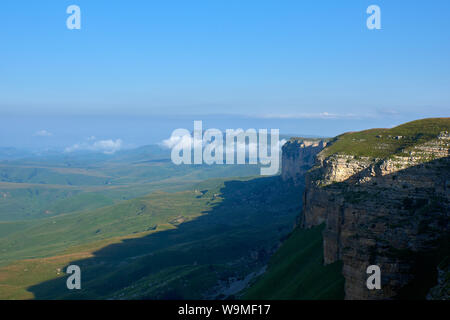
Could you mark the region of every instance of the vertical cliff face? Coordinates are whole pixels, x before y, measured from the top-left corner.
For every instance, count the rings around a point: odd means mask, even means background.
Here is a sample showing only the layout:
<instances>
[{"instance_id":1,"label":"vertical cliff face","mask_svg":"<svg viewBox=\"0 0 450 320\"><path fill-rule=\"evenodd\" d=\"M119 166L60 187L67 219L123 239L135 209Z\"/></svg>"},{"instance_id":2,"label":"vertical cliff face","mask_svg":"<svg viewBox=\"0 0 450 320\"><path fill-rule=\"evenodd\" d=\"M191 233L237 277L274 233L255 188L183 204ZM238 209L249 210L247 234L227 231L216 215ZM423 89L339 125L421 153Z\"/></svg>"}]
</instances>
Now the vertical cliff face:
<instances>
[{"instance_id":1,"label":"vertical cliff face","mask_svg":"<svg viewBox=\"0 0 450 320\"><path fill-rule=\"evenodd\" d=\"M318 139L313 139L293 138L283 145L282 152L282 171L281 176L284 181L291 180L296 184L303 183L305 173L314 165L317 154L326 146L327 142L326 140Z\"/></svg>"},{"instance_id":2,"label":"vertical cliff face","mask_svg":"<svg viewBox=\"0 0 450 320\"><path fill-rule=\"evenodd\" d=\"M306 175L306 186L300 223L301 227L308 228L325 223L323 235L325 265L339 260L343 261L343 274L345 278L345 299L387 299L402 296L406 291L422 293L436 284L437 275L432 274L436 269L437 259L443 259L450 254L448 247L450 220L450 162L449 158L450 136L450 119L441 119L430 124L431 119L390 129L381 129L349 134L338 137L326 148L317 154L315 166ZM374 264L381 267L382 290L368 290L366 284L367 277L366 268ZM299 169L292 169L297 158L286 156L288 163L284 179L296 174Z\"/></svg>"}]
</instances>

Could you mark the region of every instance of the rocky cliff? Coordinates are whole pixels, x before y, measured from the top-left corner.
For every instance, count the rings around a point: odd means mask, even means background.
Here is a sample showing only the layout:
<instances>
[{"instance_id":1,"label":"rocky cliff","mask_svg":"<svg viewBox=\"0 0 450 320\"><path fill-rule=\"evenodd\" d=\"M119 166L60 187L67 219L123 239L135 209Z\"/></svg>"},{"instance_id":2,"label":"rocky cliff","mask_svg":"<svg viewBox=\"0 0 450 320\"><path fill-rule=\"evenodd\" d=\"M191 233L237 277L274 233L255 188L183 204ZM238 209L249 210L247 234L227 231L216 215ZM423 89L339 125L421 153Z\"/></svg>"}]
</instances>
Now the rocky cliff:
<instances>
[{"instance_id":1,"label":"rocky cliff","mask_svg":"<svg viewBox=\"0 0 450 320\"><path fill-rule=\"evenodd\" d=\"M325 149L319 144L310 151L316 154L314 167L306 173L306 187L303 197L303 211L300 217L300 227L308 228L324 223L323 239L324 249L324 263L329 264L339 260L343 262L343 274L345 278L345 299L361 299L424 298L431 287L437 284L437 264L450 254L448 246L450 219L450 162L449 158L450 136L450 118L440 119L427 119L413 122L391 129L377 129L337 136ZM283 179L296 179L303 170L304 162L297 159L311 160L306 148L299 143L296 152L292 142L283 151ZM366 284L366 267L376 264L381 268L381 290L368 290Z\"/></svg>"},{"instance_id":2,"label":"rocky cliff","mask_svg":"<svg viewBox=\"0 0 450 320\"><path fill-rule=\"evenodd\" d=\"M291 180L297 185L298 184L303 183L305 174L315 163L316 156L326 145L328 140L326 139L291 138L288 142L283 145L282 152L282 169L281 176L284 181Z\"/></svg>"}]
</instances>

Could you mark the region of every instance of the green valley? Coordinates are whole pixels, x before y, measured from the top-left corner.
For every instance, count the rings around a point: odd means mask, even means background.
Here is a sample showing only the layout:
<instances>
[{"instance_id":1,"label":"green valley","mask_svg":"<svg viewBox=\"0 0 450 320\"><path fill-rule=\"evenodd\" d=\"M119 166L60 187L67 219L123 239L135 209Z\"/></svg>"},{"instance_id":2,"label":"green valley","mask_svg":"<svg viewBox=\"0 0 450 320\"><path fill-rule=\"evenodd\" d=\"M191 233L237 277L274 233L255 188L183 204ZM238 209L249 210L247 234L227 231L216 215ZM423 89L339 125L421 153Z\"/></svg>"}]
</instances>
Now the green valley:
<instances>
[{"instance_id":1,"label":"green valley","mask_svg":"<svg viewBox=\"0 0 450 320\"><path fill-rule=\"evenodd\" d=\"M225 298L238 293L255 276L260 273L282 239L292 229L301 201L292 201L302 188L284 184L279 177L257 178L251 176L257 170L256 166L176 166L163 161L130 163L122 160L94 163L84 168L61 168L55 163L47 167L23 172L19 169L3 176L1 186L3 194L0 227L0 299L117 298L129 299L146 298L155 299L176 298ZM65 285L64 269L68 264L78 264L83 270L83 292L69 292ZM24 163L7 163L8 167L20 168ZM231 178L234 176L249 176L248 178Z\"/></svg>"}]
</instances>

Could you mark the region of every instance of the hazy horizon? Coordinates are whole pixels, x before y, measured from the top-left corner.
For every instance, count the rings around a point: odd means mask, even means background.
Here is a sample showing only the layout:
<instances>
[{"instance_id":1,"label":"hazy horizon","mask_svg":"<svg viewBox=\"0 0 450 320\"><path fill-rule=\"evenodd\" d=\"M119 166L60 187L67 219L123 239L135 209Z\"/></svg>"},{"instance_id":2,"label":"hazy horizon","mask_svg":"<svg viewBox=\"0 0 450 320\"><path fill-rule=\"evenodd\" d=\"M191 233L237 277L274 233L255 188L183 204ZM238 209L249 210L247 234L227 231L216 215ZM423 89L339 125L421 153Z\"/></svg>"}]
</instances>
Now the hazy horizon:
<instances>
[{"instance_id":1,"label":"hazy horizon","mask_svg":"<svg viewBox=\"0 0 450 320\"><path fill-rule=\"evenodd\" d=\"M114 146L115 151L160 143L165 139L169 138L173 130L180 128L193 130L193 120L202 120L204 124L204 129L215 128L222 130L243 128L245 130L250 128L261 129L280 129L280 134L285 135L312 137L332 137L345 132L384 127L389 128L417 118L394 116L389 120L379 117L365 118L361 119L357 117L343 119L326 114L322 118L316 117L292 118L269 118L232 115L196 115L170 116L166 115L150 116L82 116L9 116L0 118L0 147L12 147L19 149L34 151L55 150L94 150L92 146L96 142L114 143L120 141L120 145Z\"/></svg>"}]
</instances>

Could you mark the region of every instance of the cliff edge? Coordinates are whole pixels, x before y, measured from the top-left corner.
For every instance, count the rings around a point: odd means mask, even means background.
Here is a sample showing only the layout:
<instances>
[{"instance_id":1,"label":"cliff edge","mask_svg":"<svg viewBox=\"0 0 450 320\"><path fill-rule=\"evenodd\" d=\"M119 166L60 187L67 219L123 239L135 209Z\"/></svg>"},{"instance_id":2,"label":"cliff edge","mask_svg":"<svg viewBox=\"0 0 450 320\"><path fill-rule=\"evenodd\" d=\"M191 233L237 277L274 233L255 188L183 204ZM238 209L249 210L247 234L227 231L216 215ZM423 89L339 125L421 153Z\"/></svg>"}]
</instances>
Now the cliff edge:
<instances>
[{"instance_id":1,"label":"cliff edge","mask_svg":"<svg viewBox=\"0 0 450 320\"><path fill-rule=\"evenodd\" d=\"M317 141L307 148L305 142L292 140L283 150L283 161L282 178L297 181L307 167L303 165L315 160L314 167L307 172L305 180L306 186L303 198L303 210L300 218L300 226L307 229L325 223L323 234L324 263L329 264L339 261L343 262L342 273L345 279L345 299L358 299L425 298L437 283L438 272L437 265L449 255L450 185L450 162L449 158L450 136L450 118L439 118L414 121L391 129L376 129L343 134L328 142ZM366 284L367 277L366 268L370 265L378 265L381 270L381 290L368 290Z\"/></svg>"}]
</instances>

